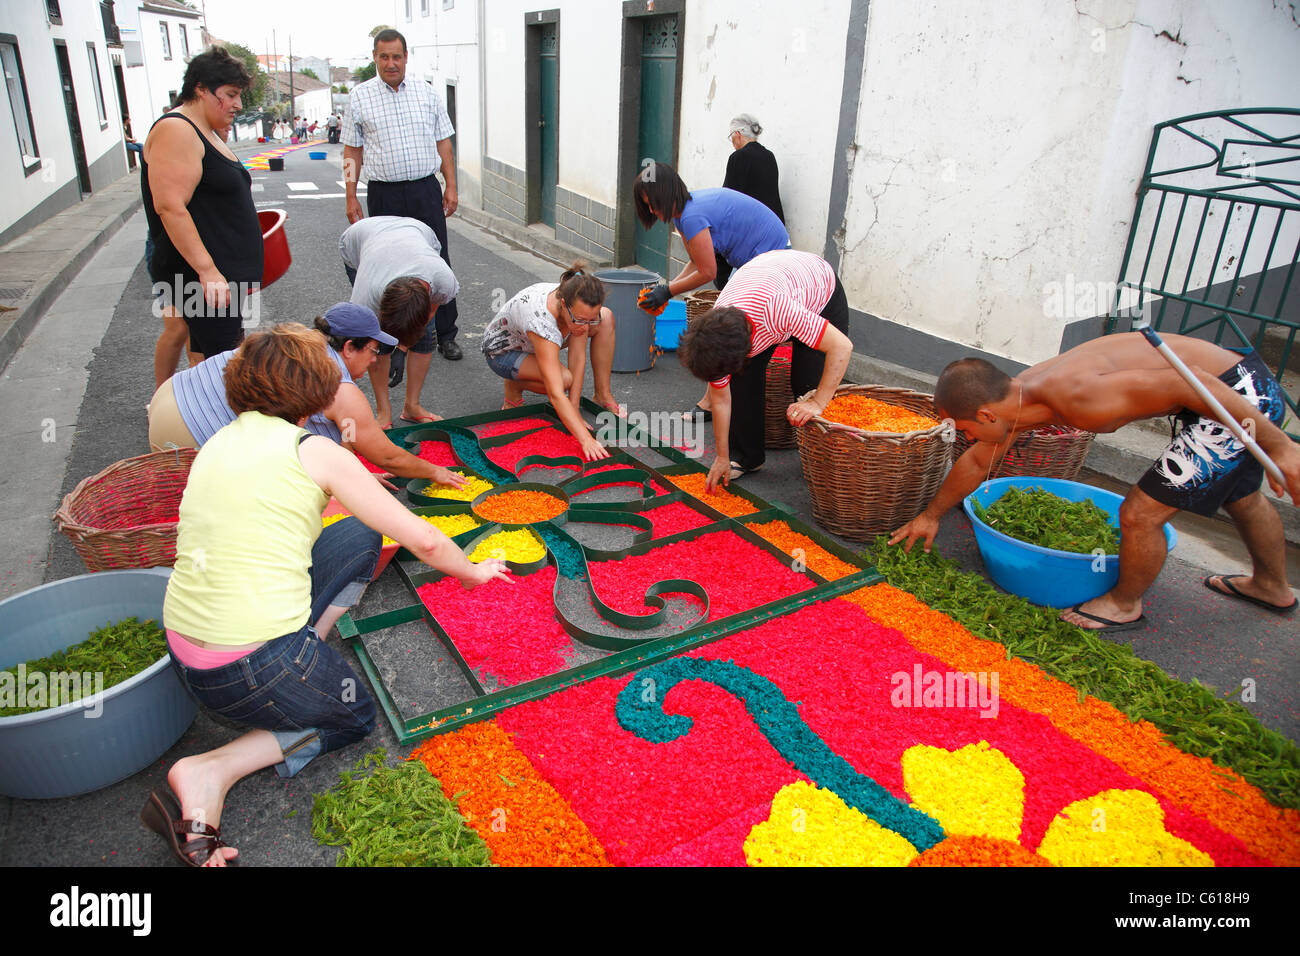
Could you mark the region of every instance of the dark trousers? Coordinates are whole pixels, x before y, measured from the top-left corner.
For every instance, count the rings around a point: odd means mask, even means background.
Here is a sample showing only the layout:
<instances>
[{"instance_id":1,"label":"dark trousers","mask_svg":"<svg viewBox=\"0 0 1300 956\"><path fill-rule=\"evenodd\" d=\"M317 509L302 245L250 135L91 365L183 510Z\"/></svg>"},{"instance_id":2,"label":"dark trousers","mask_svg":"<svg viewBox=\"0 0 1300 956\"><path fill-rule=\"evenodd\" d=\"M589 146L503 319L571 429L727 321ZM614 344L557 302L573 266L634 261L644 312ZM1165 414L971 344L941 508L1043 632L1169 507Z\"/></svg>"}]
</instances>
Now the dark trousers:
<instances>
[{"instance_id":1,"label":"dark trousers","mask_svg":"<svg viewBox=\"0 0 1300 956\"><path fill-rule=\"evenodd\" d=\"M752 469L765 462L766 370L777 345L750 358L740 373L733 375L730 382L732 410L729 432L730 458L743 468ZM809 347L796 339L792 343L790 378L792 391L796 401L819 384L824 367L825 353ZM820 314L831 326L847 334L849 314L845 292L837 274L834 292Z\"/></svg>"},{"instance_id":2,"label":"dark trousers","mask_svg":"<svg viewBox=\"0 0 1300 956\"><path fill-rule=\"evenodd\" d=\"M416 219L428 225L434 232L441 246L441 256L450 268L448 237L441 185L434 174L419 180L399 182L370 181L367 191L368 216L402 216ZM457 301L453 299L438 308L433 319L439 344L453 341L457 334Z\"/></svg>"},{"instance_id":3,"label":"dark trousers","mask_svg":"<svg viewBox=\"0 0 1300 956\"><path fill-rule=\"evenodd\" d=\"M723 290L733 270L731 266L725 258L715 251L716 274L713 283L718 292Z\"/></svg>"}]
</instances>

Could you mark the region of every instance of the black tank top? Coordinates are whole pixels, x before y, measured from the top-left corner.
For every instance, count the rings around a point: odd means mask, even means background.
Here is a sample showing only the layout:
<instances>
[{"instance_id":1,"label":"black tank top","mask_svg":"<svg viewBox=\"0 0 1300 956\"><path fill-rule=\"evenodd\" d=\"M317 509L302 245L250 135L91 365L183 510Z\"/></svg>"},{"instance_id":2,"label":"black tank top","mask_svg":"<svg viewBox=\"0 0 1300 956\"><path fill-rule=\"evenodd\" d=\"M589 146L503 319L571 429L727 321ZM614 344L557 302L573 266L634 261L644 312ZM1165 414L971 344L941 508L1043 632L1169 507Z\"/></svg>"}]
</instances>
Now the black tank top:
<instances>
[{"instance_id":1,"label":"black tank top","mask_svg":"<svg viewBox=\"0 0 1300 956\"><path fill-rule=\"evenodd\" d=\"M175 117L190 124L205 145L201 178L186 206L200 238L218 269L228 282L260 282L263 270L263 252L262 233L251 192L251 176L242 163L224 156L189 118L174 111L160 117L157 123ZM148 165L141 159L141 191L154 251L149 268L153 280L170 282L173 275L181 274L188 280L197 278L196 271L175 248L154 207L148 176Z\"/></svg>"}]
</instances>

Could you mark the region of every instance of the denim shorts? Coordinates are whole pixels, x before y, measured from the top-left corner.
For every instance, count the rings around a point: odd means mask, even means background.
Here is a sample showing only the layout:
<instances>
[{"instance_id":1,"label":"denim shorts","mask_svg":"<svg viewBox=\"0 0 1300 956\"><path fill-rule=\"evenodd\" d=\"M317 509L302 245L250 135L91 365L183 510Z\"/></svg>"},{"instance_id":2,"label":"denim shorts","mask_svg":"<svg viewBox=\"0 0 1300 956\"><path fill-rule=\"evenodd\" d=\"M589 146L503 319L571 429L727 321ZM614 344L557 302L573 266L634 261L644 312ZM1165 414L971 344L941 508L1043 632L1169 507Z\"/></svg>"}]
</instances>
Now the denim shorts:
<instances>
[{"instance_id":1,"label":"denim shorts","mask_svg":"<svg viewBox=\"0 0 1300 956\"><path fill-rule=\"evenodd\" d=\"M282 777L292 777L315 757L362 739L372 730L376 707L368 691L337 650L322 641L307 624L297 632L272 640L251 654L223 667L200 669L188 668L171 655L171 663L181 680L203 707L220 717L244 727L268 730L276 737L285 759L275 768Z\"/></svg>"},{"instance_id":2,"label":"denim shorts","mask_svg":"<svg viewBox=\"0 0 1300 956\"><path fill-rule=\"evenodd\" d=\"M291 777L314 758L367 736L375 720L375 706L363 683L335 648L322 641L310 625L331 605L349 607L354 604L375 571L382 537L352 516L325 527L312 550L312 604L308 624L294 632L275 638L245 657L219 668L202 669L186 667L171 654L171 665L198 702L217 716L244 727L268 730L275 735L285 758L276 768L280 776Z\"/></svg>"},{"instance_id":3,"label":"denim shorts","mask_svg":"<svg viewBox=\"0 0 1300 956\"><path fill-rule=\"evenodd\" d=\"M485 356L489 368L502 378L513 381L518 379L520 369L528 353L521 351L511 351L500 353L494 356Z\"/></svg>"}]
</instances>

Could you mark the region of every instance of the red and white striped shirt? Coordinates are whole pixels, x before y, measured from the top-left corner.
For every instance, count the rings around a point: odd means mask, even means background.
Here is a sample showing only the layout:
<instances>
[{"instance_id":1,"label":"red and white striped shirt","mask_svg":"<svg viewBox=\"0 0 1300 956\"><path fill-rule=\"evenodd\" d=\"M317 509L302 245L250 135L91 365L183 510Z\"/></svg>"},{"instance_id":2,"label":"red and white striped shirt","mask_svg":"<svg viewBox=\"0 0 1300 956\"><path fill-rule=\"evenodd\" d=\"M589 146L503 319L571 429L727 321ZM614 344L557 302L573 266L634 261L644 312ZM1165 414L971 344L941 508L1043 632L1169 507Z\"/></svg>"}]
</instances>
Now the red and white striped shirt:
<instances>
[{"instance_id":1,"label":"red and white striped shirt","mask_svg":"<svg viewBox=\"0 0 1300 956\"><path fill-rule=\"evenodd\" d=\"M826 306L835 290L836 276L830 264L814 254L793 250L775 250L756 256L734 273L715 302L715 308L727 306L741 309L751 324L751 345L748 357L757 356L772 346L794 338L814 349L818 347L828 322L819 314ZM725 388L729 385L730 375L710 383L714 388Z\"/></svg>"}]
</instances>

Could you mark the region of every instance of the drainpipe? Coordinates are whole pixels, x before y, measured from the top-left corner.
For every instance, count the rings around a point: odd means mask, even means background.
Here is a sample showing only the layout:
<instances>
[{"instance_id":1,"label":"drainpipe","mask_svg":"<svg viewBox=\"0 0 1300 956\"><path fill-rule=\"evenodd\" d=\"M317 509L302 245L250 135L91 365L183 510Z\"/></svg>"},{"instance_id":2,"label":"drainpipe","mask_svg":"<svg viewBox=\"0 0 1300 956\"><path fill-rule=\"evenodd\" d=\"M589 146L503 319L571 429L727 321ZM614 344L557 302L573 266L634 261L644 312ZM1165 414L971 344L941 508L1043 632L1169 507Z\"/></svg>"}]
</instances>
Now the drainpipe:
<instances>
[{"instance_id":1,"label":"drainpipe","mask_svg":"<svg viewBox=\"0 0 1300 956\"><path fill-rule=\"evenodd\" d=\"M486 4L485 0L478 0L477 7L479 110L479 129L480 183L482 184L487 152L487 122L486 56L486 31L485 20ZM480 184L480 194L483 190Z\"/></svg>"}]
</instances>

